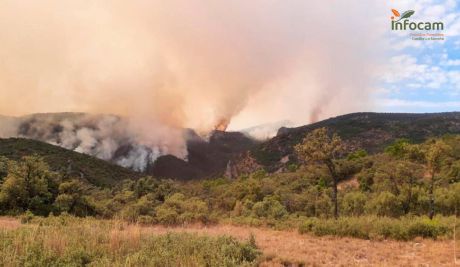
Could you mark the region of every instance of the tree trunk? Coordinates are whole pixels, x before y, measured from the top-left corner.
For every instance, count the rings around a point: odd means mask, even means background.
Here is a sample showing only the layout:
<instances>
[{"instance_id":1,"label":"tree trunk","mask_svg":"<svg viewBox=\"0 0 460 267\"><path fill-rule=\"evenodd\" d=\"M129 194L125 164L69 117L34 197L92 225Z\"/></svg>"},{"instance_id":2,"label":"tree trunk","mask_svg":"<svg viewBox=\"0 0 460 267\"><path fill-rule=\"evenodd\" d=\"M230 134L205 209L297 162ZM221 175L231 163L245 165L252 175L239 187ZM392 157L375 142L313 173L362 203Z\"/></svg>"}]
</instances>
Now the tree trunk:
<instances>
[{"instance_id":1,"label":"tree trunk","mask_svg":"<svg viewBox=\"0 0 460 267\"><path fill-rule=\"evenodd\" d=\"M333 177L333 188L332 199L334 206L334 218L337 219L339 215L338 214L338 207L337 190L337 186L338 182L336 177Z\"/></svg>"},{"instance_id":2,"label":"tree trunk","mask_svg":"<svg viewBox=\"0 0 460 267\"><path fill-rule=\"evenodd\" d=\"M432 219L433 219L435 211L434 206L434 186L435 176L434 172L432 172L431 177L430 185L429 189L430 201L430 205L429 218Z\"/></svg>"},{"instance_id":3,"label":"tree trunk","mask_svg":"<svg viewBox=\"0 0 460 267\"><path fill-rule=\"evenodd\" d=\"M409 190L408 197L405 204L404 205L404 214L408 215L407 214L409 213L411 204L412 202L412 185Z\"/></svg>"},{"instance_id":4,"label":"tree trunk","mask_svg":"<svg viewBox=\"0 0 460 267\"><path fill-rule=\"evenodd\" d=\"M404 206L404 213L407 215L409 213L412 202L412 194L414 182L413 177L410 178L409 188L408 197L406 202Z\"/></svg>"},{"instance_id":5,"label":"tree trunk","mask_svg":"<svg viewBox=\"0 0 460 267\"><path fill-rule=\"evenodd\" d=\"M338 205L338 188L337 190L338 182L338 175L337 175L334 163L330 160L331 161L327 161L326 164L333 180L333 185L332 200L334 207L334 217L336 220L339 216Z\"/></svg>"}]
</instances>

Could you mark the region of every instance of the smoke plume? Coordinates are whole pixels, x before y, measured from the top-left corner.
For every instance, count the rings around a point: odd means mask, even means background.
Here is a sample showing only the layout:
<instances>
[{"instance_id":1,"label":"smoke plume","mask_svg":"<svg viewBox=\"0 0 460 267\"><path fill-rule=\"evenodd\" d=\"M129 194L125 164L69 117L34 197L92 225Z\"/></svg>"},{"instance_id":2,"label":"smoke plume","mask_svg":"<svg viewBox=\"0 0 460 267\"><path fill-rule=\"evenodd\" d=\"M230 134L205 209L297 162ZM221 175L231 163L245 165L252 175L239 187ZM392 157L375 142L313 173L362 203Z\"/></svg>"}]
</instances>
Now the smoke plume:
<instances>
[{"instance_id":1,"label":"smoke plume","mask_svg":"<svg viewBox=\"0 0 460 267\"><path fill-rule=\"evenodd\" d=\"M370 73L379 57L379 28L381 21L374 18L380 14L378 1L336 1L332 3L316 0L261 0L209 1L187 0L79 1L61 0L25 1L5 0L0 6L0 114L15 116L43 112L85 112L101 114L115 114L129 119L126 135L131 135L140 145L154 149L168 145L170 152L183 156L184 140L180 141L182 128L191 128L204 132L214 129L238 128L285 119L300 123L308 123L310 117L319 118L365 108L368 104L372 86ZM101 143L93 136L110 136L113 131L123 131L122 127L96 133L89 129L75 131L75 125L64 120L59 122L64 136L68 133L81 142L74 149L83 152L101 148L98 154L102 159L112 152L114 139ZM63 137L63 147L73 146L74 142ZM100 122L112 127L114 118ZM120 161L129 166L133 162Z\"/></svg>"},{"instance_id":2,"label":"smoke plume","mask_svg":"<svg viewBox=\"0 0 460 267\"><path fill-rule=\"evenodd\" d=\"M0 117L0 125L9 127L2 127L3 131L0 132L0 138L9 137L23 137L42 141L78 152L94 156L104 160L113 162L119 165L139 171L143 171L160 156L166 154L172 154L185 159L187 154L186 147L184 142L186 131L174 131L157 127L154 135L146 138L142 135L143 131L137 130L128 120L112 115L98 115L79 113L51 113L46 114L35 114L16 118L10 117Z\"/></svg>"}]
</instances>

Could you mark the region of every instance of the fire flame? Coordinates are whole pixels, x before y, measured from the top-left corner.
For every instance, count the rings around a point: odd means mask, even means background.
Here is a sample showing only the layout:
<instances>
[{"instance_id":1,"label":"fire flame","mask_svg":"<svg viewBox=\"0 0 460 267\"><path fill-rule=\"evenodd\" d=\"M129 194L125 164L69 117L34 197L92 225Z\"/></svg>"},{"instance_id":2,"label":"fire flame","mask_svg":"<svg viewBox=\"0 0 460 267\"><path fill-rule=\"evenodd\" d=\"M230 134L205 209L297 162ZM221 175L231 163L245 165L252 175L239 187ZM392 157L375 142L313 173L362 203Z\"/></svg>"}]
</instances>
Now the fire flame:
<instances>
[{"instance_id":1,"label":"fire flame","mask_svg":"<svg viewBox=\"0 0 460 267\"><path fill-rule=\"evenodd\" d=\"M214 130L221 131L226 131L227 128L230 122L230 120L226 118L223 118L215 125Z\"/></svg>"}]
</instances>

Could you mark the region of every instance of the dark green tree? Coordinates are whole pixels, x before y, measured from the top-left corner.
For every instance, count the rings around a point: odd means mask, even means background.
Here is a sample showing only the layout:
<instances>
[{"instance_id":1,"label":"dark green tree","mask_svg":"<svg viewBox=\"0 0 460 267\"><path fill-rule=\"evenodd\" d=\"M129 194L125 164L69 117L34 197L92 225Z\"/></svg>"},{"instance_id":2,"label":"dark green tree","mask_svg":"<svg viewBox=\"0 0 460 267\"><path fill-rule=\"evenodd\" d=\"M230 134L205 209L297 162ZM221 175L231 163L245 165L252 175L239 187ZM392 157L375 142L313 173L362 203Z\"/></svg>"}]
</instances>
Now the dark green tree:
<instances>
[{"instance_id":1,"label":"dark green tree","mask_svg":"<svg viewBox=\"0 0 460 267\"><path fill-rule=\"evenodd\" d=\"M54 204L59 211L66 212L78 216L82 216L94 215L95 210L89 198L89 192L90 188L81 181L76 179L64 182L59 185L59 194L55 200Z\"/></svg>"},{"instance_id":2,"label":"dark green tree","mask_svg":"<svg viewBox=\"0 0 460 267\"><path fill-rule=\"evenodd\" d=\"M443 162L450 153L451 149L444 141L440 140L432 140L428 142L427 147L425 151L425 157L427 166L427 170L430 176L429 188L430 202L430 207L429 216L431 220L434 216L435 210L434 206L435 202L434 195L434 189L439 177L437 176L439 173L443 164Z\"/></svg>"},{"instance_id":3,"label":"dark green tree","mask_svg":"<svg viewBox=\"0 0 460 267\"><path fill-rule=\"evenodd\" d=\"M326 128L319 128L307 134L300 144L295 145L295 150L299 159L306 163L320 163L326 166L332 179L332 200L334 208L334 217L338 218L339 214L338 207L337 192L337 187L339 180L337 159L344 154L345 150L344 145L341 139L337 134L329 135Z\"/></svg>"},{"instance_id":4,"label":"dark green tree","mask_svg":"<svg viewBox=\"0 0 460 267\"><path fill-rule=\"evenodd\" d=\"M35 214L40 215L47 215L51 210L54 199L57 194L58 178L57 174L51 171L49 167L42 158L35 156L26 156L18 163L9 162L8 167L8 173L2 185L0 192L0 202L2 206L6 211L19 212L29 210Z\"/></svg>"}]
</instances>

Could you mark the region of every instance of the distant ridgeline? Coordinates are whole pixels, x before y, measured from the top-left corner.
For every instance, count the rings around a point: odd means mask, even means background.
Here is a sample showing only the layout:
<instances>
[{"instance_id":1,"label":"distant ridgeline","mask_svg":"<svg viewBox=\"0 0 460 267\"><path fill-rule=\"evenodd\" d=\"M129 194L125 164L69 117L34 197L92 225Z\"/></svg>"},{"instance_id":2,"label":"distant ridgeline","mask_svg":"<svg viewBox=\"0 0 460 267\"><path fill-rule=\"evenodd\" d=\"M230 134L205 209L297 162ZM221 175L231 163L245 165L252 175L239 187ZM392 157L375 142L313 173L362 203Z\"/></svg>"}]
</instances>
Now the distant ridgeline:
<instances>
[{"instance_id":1,"label":"distant ridgeline","mask_svg":"<svg viewBox=\"0 0 460 267\"><path fill-rule=\"evenodd\" d=\"M421 114L399 113L353 113L332 118L308 125L294 128L280 128L276 136L253 149L251 154L257 162L271 172L295 162L295 157L293 153L293 146L301 141L304 136L315 129L323 127L327 127L331 132L335 132L345 141L350 150L363 149L370 153L382 152L385 147L397 139L404 138L416 143L420 143L431 137L439 137L446 134L460 134L460 112L450 112L446 113L431 113Z\"/></svg>"},{"instance_id":2,"label":"distant ridgeline","mask_svg":"<svg viewBox=\"0 0 460 267\"><path fill-rule=\"evenodd\" d=\"M293 150L293 146L301 141L306 134L318 128L326 127L332 132L336 132L346 143L349 150L363 149L372 154L383 151L385 147L397 139L404 138L418 144L431 137L437 137L447 134L460 134L460 113L455 111L450 113L412 114L384 113L355 113L332 118L308 125L294 128L280 128L276 136L264 142L254 140L242 133L214 131L206 141L191 130L186 130L187 138L187 160L170 155L159 155L153 164L148 164L142 173L159 177L186 180L220 176L224 175L232 177L262 168L269 172L273 172L297 162ZM73 168L83 170L79 172L90 180L96 175L91 173L99 170L104 184L110 184L114 173L120 173L122 177L132 176L135 172L80 154L39 142L33 142L22 139L9 139L0 141L0 154L16 158L26 154L37 153L46 157L52 162L61 162L60 166L66 166L65 161L70 157L73 161ZM33 120L21 126L21 137L45 141L53 135L58 136L62 131L61 126L56 125L51 129L43 129L35 127ZM123 145L110 157L98 157L107 161L121 165L117 160L128 156L137 147L126 139L119 142ZM80 118L81 114L62 114L48 116L59 116L63 122L66 116L71 119ZM108 122L115 123L118 119L114 117L107 117ZM93 170L85 165L97 166ZM46 121L46 113L40 119ZM140 170L132 166L125 166L135 170ZM91 155L98 156L85 151L80 151ZM88 151L96 150L88 146ZM97 127L92 129L98 134ZM67 147L61 142L60 146Z\"/></svg>"}]
</instances>

